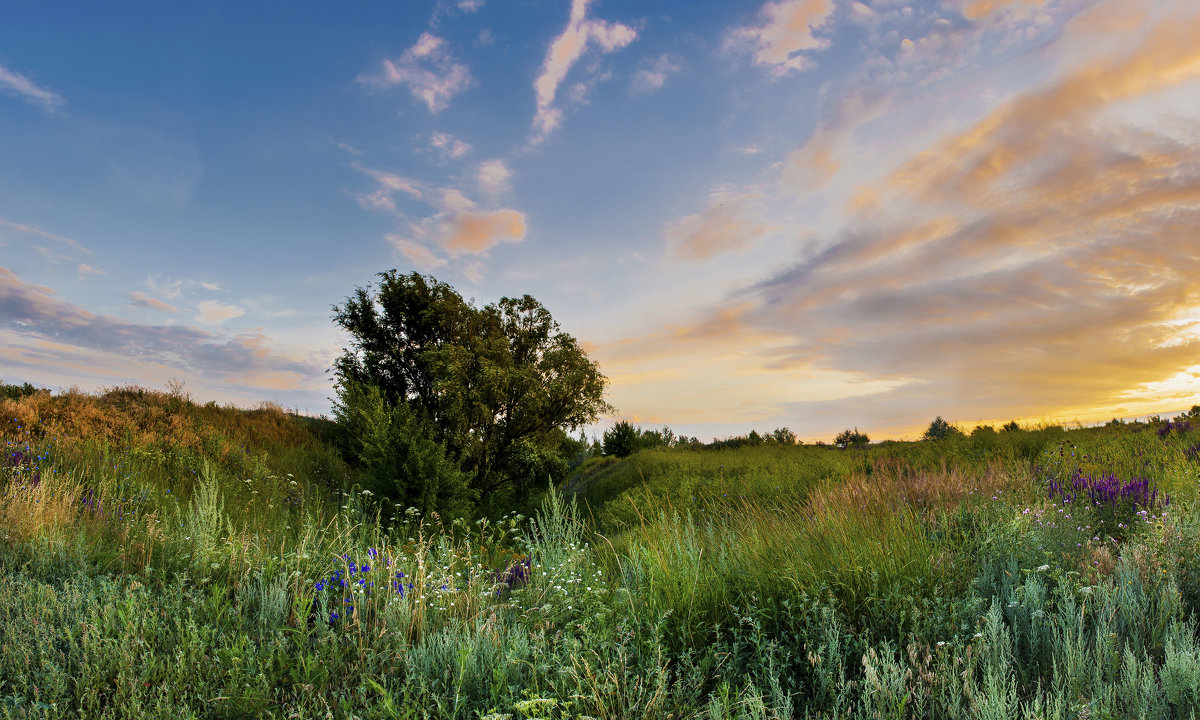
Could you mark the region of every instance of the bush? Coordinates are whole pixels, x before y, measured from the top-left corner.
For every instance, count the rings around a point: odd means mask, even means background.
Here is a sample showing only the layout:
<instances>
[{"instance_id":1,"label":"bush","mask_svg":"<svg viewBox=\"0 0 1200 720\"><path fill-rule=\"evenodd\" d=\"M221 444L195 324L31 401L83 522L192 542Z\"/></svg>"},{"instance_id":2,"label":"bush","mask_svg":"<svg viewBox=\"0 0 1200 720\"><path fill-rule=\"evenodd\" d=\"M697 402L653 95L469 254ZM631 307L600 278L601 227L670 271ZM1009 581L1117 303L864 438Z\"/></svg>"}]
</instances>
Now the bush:
<instances>
[{"instance_id":1,"label":"bush","mask_svg":"<svg viewBox=\"0 0 1200 720\"><path fill-rule=\"evenodd\" d=\"M964 434L960 429L942 418L938 415L930 424L923 436L923 440L939 441L955 437L959 437Z\"/></svg>"},{"instance_id":2,"label":"bush","mask_svg":"<svg viewBox=\"0 0 1200 720\"><path fill-rule=\"evenodd\" d=\"M434 427L415 410L404 404L388 405L377 387L343 383L340 394L342 401L335 406L335 414L342 429L342 448L347 460L359 468L364 486L400 504L417 508L424 514L435 512L444 517L465 516L473 510L476 497L469 485L469 477L447 453L445 446L436 439Z\"/></svg>"},{"instance_id":3,"label":"bush","mask_svg":"<svg viewBox=\"0 0 1200 720\"><path fill-rule=\"evenodd\" d=\"M866 434L860 433L856 426L853 430L847 429L835 437L834 444L839 448L845 449L851 447L860 447L869 444L869 438Z\"/></svg>"},{"instance_id":4,"label":"bush","mask_svg":"<svg viewBox=\"0 0 1200 720\"><path fill-rule=\"evenodd\" d=\"M639 449L640 441L640 431L631 424L625 421L620 421L612 428L606 431L603 436L603 449L605 455L614 455L621 458L627 457Z\"/></svg>"}]
</instances>

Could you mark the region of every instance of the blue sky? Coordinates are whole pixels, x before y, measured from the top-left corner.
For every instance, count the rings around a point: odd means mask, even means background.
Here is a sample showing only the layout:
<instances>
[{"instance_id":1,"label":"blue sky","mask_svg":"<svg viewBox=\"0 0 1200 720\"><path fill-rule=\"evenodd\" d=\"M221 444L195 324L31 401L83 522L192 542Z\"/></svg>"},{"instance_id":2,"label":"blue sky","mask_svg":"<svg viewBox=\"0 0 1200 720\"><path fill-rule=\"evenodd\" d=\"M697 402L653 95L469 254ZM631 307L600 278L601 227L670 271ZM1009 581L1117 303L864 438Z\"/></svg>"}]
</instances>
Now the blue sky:
<instances>
[{"instance_id":1,"label":"blue sky","mask_svg":"<svg viewBox=\"0 0 1200 720\"><path fill-rule=\"evenodd\" d=\"M525 293L536 296L603 366L620 417L709 437L786 425L813 439L855 424L877 437L911 435L937 413L960 422L1100 418L1185 408L1200 400L1200 237L1200 55L1188 32L1200 30L1200 8L1187 1L1011 0L683 2L445 0L366 5L205 3L27 3L4 9L0 26L0 378L56 386L163 385L179 377L197 399L251 404L264 399L314 413L328 410L330 362L341 346L329 309L385 268L429 272L482 302Z\"/></svg>"}]
</instances>

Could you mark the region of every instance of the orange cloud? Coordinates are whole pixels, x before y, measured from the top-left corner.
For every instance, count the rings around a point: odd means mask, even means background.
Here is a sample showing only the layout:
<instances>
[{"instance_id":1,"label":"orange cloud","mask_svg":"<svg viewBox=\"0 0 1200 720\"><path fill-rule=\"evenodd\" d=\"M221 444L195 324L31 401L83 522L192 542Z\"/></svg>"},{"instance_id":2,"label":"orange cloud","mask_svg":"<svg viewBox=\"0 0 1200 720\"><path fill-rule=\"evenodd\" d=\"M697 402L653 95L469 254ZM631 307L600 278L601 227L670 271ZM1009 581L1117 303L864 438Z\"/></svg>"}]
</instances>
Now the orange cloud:
<instances>
[{"instance_id":1,"label":"orange cloud","mask_svg":"<svg viewBox=\"0 0 1200 720\"><path fill-rule=\"evenodd\" d=\"M823 49L829 45L829 41L814 35L828 22L834 11L833 0L778 0L764 5L760 11L762 23L757 26L738 29L733 36L733 43L747 46L752 51L755 64L771 68L773 73L783 75L795 70L802 70L811 66L811 60L802 52Z\"/></svg>"},{"instance_id":2,"label":"orange cloud","mask_svg":"<svg viewBox=\"0 0 1200 720\"><path fill-rule=\"evenodd\" d=\"M482 254L500 242L519 242L524 239L526 231L526 223L524 214L509 208L490 212L481 212L466 210L455 213L449 222L441 242L445 249L454 254Z\"/></svg>"},{"instance_id":3,"label":"orange cloud","mask_svg":"<svg viewBox=\"0 0 1200 720\"><path fill-rule=\"evenodd\" d=\"M774 225L753 220L761 194L755 191L735 195L719 189L710 195L708 207L701 213L686 216L668 225L665 232L666 238L671 254L677 259L697 262L709 259L720 254L745 250L761 237L776 229Z\"/></svg>"},{"instance_id":4,"label":"orange cloud","mask_svg":"<svg viewBox=\"0 0 1200 720\"><path fill-rule=\"evenodd\" d=\"M1162 122L1173 111L1162 100L1200 91L1200 15L1180 3L1150 26L1096 21L1113 9L1127 19L1120 2L1099 7L1068 29L1064 43L1082 31L1107 50L1004 103L965 131L936 140L878 182L858 186L841 228L827 233L790 267L772 269L772 276L732 294L693 325L599 348L597 355L615 377L675 367L683 376L642 383L627 394L614 384L614 402L627 413L647 408L639 393L651 393L690 422L716 423L738 415L733 395L756 401L768 421L800 430L858 425L875 435L904 432L933 417L1102 419L1126 412L1171 412L1200 402L1200 259L1195 238L1200 222L1200 134L1188 123ZM688 232L671 236L675 251L738 248L741 232L688 245ZM706 211L715 226L743 218L715 203ZM817 157L829 143L812 143L806 156ZM832 385L822 390L812 383L814 377Z\"/></svg>"}]
</instances>

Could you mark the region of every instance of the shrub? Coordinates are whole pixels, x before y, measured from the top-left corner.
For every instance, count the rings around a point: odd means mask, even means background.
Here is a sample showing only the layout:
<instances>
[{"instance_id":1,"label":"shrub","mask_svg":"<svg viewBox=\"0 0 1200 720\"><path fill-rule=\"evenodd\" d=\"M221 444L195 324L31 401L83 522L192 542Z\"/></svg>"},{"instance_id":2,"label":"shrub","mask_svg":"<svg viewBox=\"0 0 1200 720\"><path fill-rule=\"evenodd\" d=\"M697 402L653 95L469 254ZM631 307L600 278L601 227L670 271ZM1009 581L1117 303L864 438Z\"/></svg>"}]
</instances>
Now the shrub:
<instances>
[{"instance_id":1,"label":"shrub","mask_svg":"<svg viewBox=\"0 0 1200 720\"><path fill-rule=\"evenodd\" d=\"M614 455L621 458L629 456L639 449L640 441L640 431L627 421L620 421L603 434L603 449L605 455Z\"/></svg>"},{"instance_id":2,"label":"shrub","mask_svg":"<svg viewBox=\"0 0 1200 720\"><path fill-rule=\"evenodd\" d=\"M857 426L853 430L847 429L838 434L834 440L834 444L839 448L844 449L851 447L861 447L869 444L869 437L865 434L858 431Z\"/></svg>"},{"instance_id":3,"label":"shrub","mask_svg":"<svg viewBox=\"0 0 1200 720\"><path fill-rule=\"evenodd\" d=\"M923 440L939 441L955 437L959 437L964 434L960 429L942 418L938 415L930 424L923 435Z\"/></svg>"},{"instance_id":4,"label":"shrub","mask_svg":"<svg viewBox=\"0 0 1200 720\"><path fill-rule=\"evenodd\" d=\"M469 478L447 454L445 446L436 439L434 427L415 410L404 404L388 405L377 387L343 383L340 402L334 407L339 424L344 428L343 449L349 461L359 467L364 485L400 504L414 507L426 514L434 512L444 516L463 516L473 511L475 495L469 486Z\"/></svg>"}]
</instances>

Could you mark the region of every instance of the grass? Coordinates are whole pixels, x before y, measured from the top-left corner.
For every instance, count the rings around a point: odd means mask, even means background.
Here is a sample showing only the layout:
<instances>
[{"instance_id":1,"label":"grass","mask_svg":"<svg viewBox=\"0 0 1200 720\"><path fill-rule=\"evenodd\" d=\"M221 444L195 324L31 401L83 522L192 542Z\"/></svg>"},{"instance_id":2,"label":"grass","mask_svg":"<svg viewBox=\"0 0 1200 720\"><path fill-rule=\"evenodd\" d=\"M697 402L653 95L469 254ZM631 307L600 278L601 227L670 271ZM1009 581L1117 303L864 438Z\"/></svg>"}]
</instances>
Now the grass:
<instances>
[{"instance_id":1,"label":"grass","mask_svg":"<svg viewBox=\"0 0 1200 720\"><path fill-rule=\"evenodd\" d=\"M329 427L270 408L248 411L191 404L185 397L128 388L97 396L11 393L0 403L0 717L671 718L1180 718L1200 713L1200 506L1197 502L1200 432L1151 426L1000 433L929 443L889 443L851 451L809 447L639 453L622 461L594 460L536 513L443 525L362 492L325 440ZM1068 502L1050 492L1053 482L1110 473L1126 482L1139 477L1172 500L1165 510ZM1101 519L1126 526L1110 533Z\"/></svg>"}]
</instances>

